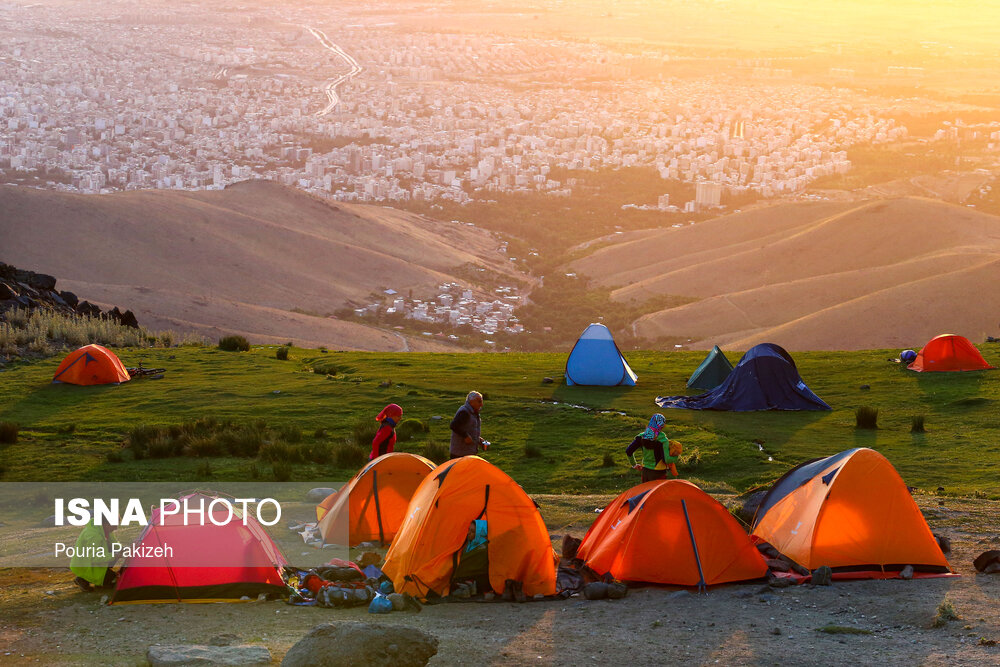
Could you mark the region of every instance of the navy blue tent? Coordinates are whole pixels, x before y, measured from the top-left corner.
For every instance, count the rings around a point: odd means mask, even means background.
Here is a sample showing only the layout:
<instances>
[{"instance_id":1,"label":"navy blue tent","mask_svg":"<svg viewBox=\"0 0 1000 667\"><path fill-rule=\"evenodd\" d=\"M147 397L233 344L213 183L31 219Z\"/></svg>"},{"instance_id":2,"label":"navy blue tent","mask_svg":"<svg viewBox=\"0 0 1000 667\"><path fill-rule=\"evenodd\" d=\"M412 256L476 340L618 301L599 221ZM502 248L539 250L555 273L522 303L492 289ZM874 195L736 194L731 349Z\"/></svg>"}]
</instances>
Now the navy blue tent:
<instances>
[{"instance_id":1,"label":"navy blue tent","mask_svg":"<svg viewBox=\"0 0 1000 667\"><path fill-rule=\"evenodd\" d=\"M790 355L780 346L765 342L750 349L723 383L709 392L696 396L657 397L656 402L660 407L734 411L783 410L830 410L830 406L813 393L802 380Z\"/></svg>"}]
</instances>

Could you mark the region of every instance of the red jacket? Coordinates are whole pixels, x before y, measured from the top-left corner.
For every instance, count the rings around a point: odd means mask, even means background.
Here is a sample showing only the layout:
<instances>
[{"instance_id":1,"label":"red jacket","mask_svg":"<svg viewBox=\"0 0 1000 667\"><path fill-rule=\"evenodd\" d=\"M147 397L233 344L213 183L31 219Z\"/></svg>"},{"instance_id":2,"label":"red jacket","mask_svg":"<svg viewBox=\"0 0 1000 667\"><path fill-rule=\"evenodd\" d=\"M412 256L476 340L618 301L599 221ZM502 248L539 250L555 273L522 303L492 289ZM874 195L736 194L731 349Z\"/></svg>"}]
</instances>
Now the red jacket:
<instances>
[{"instance_id":1,"label":"red jacket","mask_svg":"<svg viewBox=\"0 0 1000 667\"><path fill-rule=\"evenodd\" d=\"M396 440L395 427L398 423L402 415L402 408L396 404L389 404L382 410L376 418L381 424L372 441L372 451L368 460L373 460L382 455L393 452Z\"/></svg>"}]
</instances>

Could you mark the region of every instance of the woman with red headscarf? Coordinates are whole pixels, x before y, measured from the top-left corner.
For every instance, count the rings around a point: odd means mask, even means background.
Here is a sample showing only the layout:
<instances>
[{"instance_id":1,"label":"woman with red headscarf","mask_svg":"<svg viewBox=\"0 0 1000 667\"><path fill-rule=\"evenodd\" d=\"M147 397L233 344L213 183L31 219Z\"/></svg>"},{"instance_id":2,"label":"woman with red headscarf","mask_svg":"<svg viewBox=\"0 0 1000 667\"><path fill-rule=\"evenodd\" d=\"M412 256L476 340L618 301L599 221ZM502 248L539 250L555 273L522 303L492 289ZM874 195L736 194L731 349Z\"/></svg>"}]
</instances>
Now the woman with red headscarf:
<instances>
[{"instance_id":1,"label":"woman with red headscarf","mask_svg":"<svg viewBox=\"0 0 1000 667\"><path fill-rule=\"evenodd\" d=\"M402 413L402 408L396 404L389 404L379 413L376 419L381 425L374 437L372 443L372 451L368 460L373 460L382 455L393 452L396 439L395 428L401 419Z\"/></svg>"}]
</instances>

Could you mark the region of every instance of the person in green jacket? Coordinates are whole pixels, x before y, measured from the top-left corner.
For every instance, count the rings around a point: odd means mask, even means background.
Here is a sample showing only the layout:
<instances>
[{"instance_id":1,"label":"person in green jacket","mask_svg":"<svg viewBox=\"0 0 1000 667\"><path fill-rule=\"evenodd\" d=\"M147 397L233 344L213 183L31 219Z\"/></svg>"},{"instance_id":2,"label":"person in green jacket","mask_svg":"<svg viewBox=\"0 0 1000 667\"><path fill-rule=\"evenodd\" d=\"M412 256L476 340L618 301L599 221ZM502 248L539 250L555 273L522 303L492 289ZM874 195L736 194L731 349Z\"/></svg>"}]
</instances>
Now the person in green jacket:
<instances>
[{"instance_id":1,"label":"person in green jacket","mask_svg":"<svg viewBox=\"0 0 1000 667\"><path fill-rule=\"evenodd\" d=\"M634 468L641 470L641 482L646 482L666 478L666 473L669 468L675 477L677 476L675 463L679 460L679 456L671 456L669 452L670 442L666 435L662 430L665 423L665 418L661 413L657 413L652 416L646 429L635 438L626 450L626 454L630 459ZM635 454L641 447L642 455L641 463L636 460Z\"/></svg>"},{"instance_id":2,"label":"person in green jacket","mask_svg":"<svg viewBox=\"0 0 1000 667\"><path fill-rule=\"evenodd\" d=\"M86 592L92 591L94 586L105 588L114 587L118 574L111 568L116 559L112 556L112 545L111 534L116 526L109 525L97 526L92 520L82 531L76 543L76 548L69 568L76 576L73 581L82 590Z\"/></svg>"}]
</instances>

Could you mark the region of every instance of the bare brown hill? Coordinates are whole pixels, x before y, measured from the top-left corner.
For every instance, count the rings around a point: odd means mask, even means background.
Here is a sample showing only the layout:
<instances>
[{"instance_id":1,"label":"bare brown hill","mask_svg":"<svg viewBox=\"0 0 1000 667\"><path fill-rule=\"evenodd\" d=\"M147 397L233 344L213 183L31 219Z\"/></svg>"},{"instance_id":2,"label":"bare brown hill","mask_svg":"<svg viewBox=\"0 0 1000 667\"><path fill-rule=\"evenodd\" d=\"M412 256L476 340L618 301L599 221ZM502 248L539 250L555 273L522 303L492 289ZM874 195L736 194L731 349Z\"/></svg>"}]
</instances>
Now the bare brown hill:
<instances>
[{"instance_id":1,"label":"bare brown hill","mask_svg":"<svg viewBox=\"0 0 1000 667\"><path fill-rule=\"evenodd\" d=\"M60 277L61 285L91 300L133 309L143 325L209 334L240 333L260 342L293 342L347 349L396 350L438 348L438 343L410 339L359 324L291 312L329 313L351 302L366 302L372 293L388 289L427 295L441 282L456 280L455 269L473 263L505 274L512 270L486 232L466 226L440 223L390 209L328 203L271 182L253 180L216 192L146 191L87 196L12 187L0 187L0 260L34 267Z\"/></svg>"},{"instance_id":2,"label":"bare brown hill","mask_svg":"<svg viewBox=\"0 0 1000 667\"><path fill-rule=\"evenodd\" d=\"M742 350L758 342L773 341L792 349L858 349L920 345L936 334L954 331L978 341L1000 329L1000 218L941 202L913 197L886 201L793 204L757 209L678 229L663 230L652 236L601 249L571 266L613 289L614 298L641 300L662 293L700 298L697 302L644 315L633 324L637 334L644 337L688 336L698 348L719 344Z\"/></svg>"}]
</instances>

